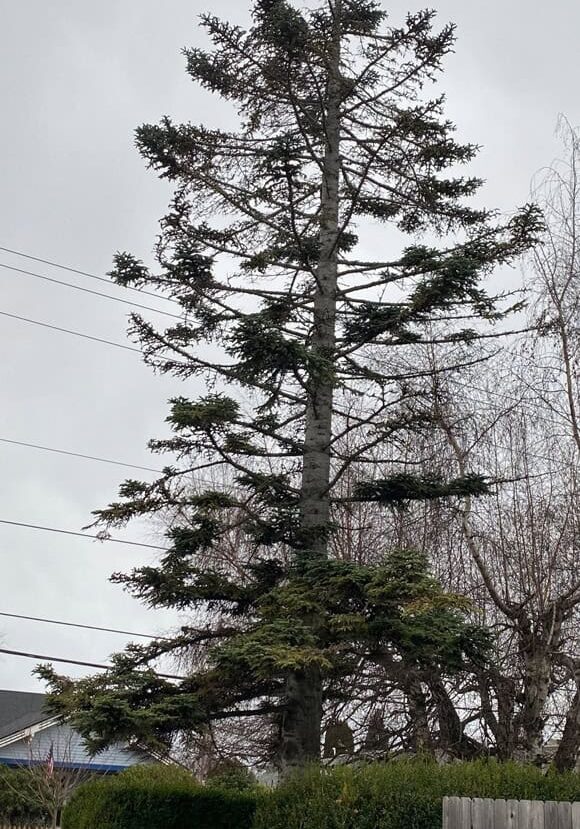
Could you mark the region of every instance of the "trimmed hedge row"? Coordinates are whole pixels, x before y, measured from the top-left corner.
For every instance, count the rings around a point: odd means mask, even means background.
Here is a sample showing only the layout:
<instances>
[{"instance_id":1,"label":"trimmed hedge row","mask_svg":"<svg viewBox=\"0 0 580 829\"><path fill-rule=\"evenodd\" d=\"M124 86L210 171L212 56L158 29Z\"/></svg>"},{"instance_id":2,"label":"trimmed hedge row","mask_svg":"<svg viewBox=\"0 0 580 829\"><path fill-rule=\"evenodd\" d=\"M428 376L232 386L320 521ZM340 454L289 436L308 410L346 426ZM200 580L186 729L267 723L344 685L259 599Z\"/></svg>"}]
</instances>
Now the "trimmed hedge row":
<instances>
[{"instance_id":1,"label":"trimmed hedge row","mask_svg":"<svg viewBox=\"0 0 580 829\"><path fill-rule=\"evenodd\" d=\"M62 829L219 829L379 829L442 829L442 800L445 795L522 799L580 801L580 776L576 774L543 774L537 767L487 761L443 766L424 760L402 760L384 764L371 764L359 767L345 766L328 770L313 767L291 777L272 791L267 791L245 779L228 779L202 786L186 771L164 766L136 767L116 777L93 781L80 787L64 811Z\"/></svg>"},{"instance_id":2,"label":"trimmed hedge row","mask_svg":"<svg viewBox=\"0 0 580 829\"><path fill-rule=\"evenodd\" d=\"M576 774L544 774L536 767L488 761L440 766L433 762L413 760L363 766L358 768L345 766L327 771L313 768L291 778L278 787L258 809L253 829L379 829L442 829L442 801L444 796L459 796L545 800L580 800L580 776Z\"/></svg>"},{"instance_id":3,"label":"trimmed hedge row","mask_svg":"<svg viewBox=\"0 0 580 829\"><path fill-rule=\"evenodd\" d=\"M130 769L117 776L93 781L80 786L63 812L62 829L164 829L251 829L258 798L257 792L228 790L218 787L201 786L189 773L172 767L156 766L143 766Z\"/></svg>"}]
</instances>

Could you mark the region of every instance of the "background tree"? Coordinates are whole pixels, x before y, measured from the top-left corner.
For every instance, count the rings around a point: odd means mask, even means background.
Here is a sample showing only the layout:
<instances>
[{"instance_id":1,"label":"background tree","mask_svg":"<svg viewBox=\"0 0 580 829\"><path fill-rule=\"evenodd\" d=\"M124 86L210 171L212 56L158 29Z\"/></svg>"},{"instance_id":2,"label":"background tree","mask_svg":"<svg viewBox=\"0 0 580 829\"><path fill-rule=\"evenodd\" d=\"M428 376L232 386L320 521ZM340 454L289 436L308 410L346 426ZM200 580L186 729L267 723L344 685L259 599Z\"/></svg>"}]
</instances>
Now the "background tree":
<instances>
[{"instance_id":1,"label":"background tree","mask_svg":"<svg viewBox=\"0 0 580 829\"><path fill-rule=\"evenodd\" d=\"M182 378L204 377L208 392L198 400L175 399L168 419L174 436L151 444L153 451L173 453L180 461L153 484L127 480L118 501L98 514L107 527L172 508L179 517L168 533L170 547L159 565L114 577L147 604L197 612L201 625L185 629L171 641L127 649L109 675L73 686L48 674L60 696L55 706L76 711L75 724L98 746L120 734L160 740L181 729L197 729L220 717L274 716L276 754L282 767L319 757L325 693L349 680L368 661L403 684L406 670L459 671L481 656L482 637L466 622L463 602L444 593L430 574L425 555L395 550L373 568L331 558L334 514L356 501L393 505L487 491L478 474L451 480L398 472L395 449L406 432L429 424L432 414L412 392L414 372L402 355L416 343L471 344L437 370L450 373L478 360L478 321L497 319L504 311L479 286L483 276L527 250L539 229L537 211L527 206L506 223L464 202L477 191L480 181L456 172L475 155L476 146L455 141L453 124L443 118L443 98L423 96L454 44L453 26L434 30L433 11L410 14L401 27L387 25L386 14L374 0L330 0L303 11L287 0L257 0L248 32L206 14L201 20L215 48L185 50L190 77L238 109L239 129L230 132L164 120L137 130L137 146L149 165L176 187L156 248L160 271L152 272L131 254L117 254L113 276L120 284L155 287L182 305L183 321L163 332L136 315L132 325L149 365ZM203 648L203 666L177 687L144 669L164 654ZM249 539L248 554L235 575L219 563L222 540L236 527ZM224 468L235 471L233 488L191 492L188 475ZM387 255L362 234L362 223L393 227L376 235ZM340 484L356 464L356 489L346 495Z\"/></svg>"},{"instance_id":2,"label":"background tree","mask_svg":"<svg viewBox=\"0 0 580 829\"><path fill-rule=\"evenodd\" d=\"M400 543L427 551L444 586L471 597L479 619L495 632L493 658L464 683L446 682L446 690L452 702L448 715L465 723L477 752L553 764L559 769L574 768L580 745L578 690L579 673L578 504L577 458L578 358L577 328L578 288L578 135L564 118L560 120L565 156L535 177L533 196L542 209L545 228L542 244L527 259L524 284L529 298L528 330L510 342L498 361L491 359L482 373L477 367L464 371L462 381L436 371L441 358L429 347L416 355L416 365L432 369L432 375L414 389L432 401L440 420L440 435L435 429L429 436L434 468L454 467L463 476L473 469L487 469L495 482L492 497L466 502L457 512L456 505L431 505L428 510L415 509L401 525L402 536L394 525L383 525L382 532ZM427 696L422 707L430 739L439 741L436 700ZM366 518L377 532L377 517Z\"/></svg>"},{"instance_id":3,"label":"background tree","mask_svg":"<svg viewBox=\"0 0 580 829\"><path fill-rule=\"evenodd\" d=\"M459 469L466 469L466 456L484 452L497 471L496 475L513 481L500 489L494 499L468 507L466 538L492 606L491 615L502 632L495 672L483 682L482 712L488 712L487 724L500 755L552 761L559 770L574 768L580 747L579 630L580 583L578 579L578 435L578 293L579 143L577 133L564 118L559 124L566 156L537 175L533 195L542 210L545 227L543 242L528 258L525 283L531 298L529 317L531 331L513 348L508 370L494 388L500 390L499 401L488 394L487 406L497 411L491 427L480 438L452 442Z\"/></svg>"}]
</instances>

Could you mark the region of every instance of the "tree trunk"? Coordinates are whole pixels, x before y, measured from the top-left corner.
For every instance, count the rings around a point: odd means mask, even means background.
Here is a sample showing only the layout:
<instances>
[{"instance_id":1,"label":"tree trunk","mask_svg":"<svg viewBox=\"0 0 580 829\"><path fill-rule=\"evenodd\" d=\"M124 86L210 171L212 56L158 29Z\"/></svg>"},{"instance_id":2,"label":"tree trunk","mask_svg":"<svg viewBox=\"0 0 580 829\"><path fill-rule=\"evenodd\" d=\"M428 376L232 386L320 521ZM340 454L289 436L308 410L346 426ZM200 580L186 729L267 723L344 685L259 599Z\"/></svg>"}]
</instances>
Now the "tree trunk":
<instances>
[{"instance_id":1,"label":"tree trunk","mask_svg":"<svg viewBox=\"0 0 580 829\"><path fill-rule=\"evenodd\" d=\"M340 150L340 27L339 22L340 4L339 0L335 4L336 25L333 64L329 69L328 96L325 121L326 143L321 192L320 229L319 240L320 248L316 279L310 349L314 362L320 359L332 364L335 347L339 204ZM309 392L305 420L303 475L301 491L301 524L306 550L326 556L328 548L327 536L330 513L329 491L334 379L326 371L321 378L315 368L309 379Z\"/></svg>"},{"instance_id":2,"label":"tree trunk","mask_svg":"<svg viewBox=\"0 0 580 829\"><path fill-rule=\"evenodd\" d=\"M432 754L433 747L428 719L427 706L427 699L420 680L418 676L412 674L409 678L406 684L406 691L409 704L411 723L413 747L414 752L418 754Z\"/></svg>"},{"instance_id":3,"label":"tree trunk","mask_svg":"<svg viewBox=\"0 0 580 829\"><path fill-rule=\"evenodd\" d=\"M559 745L553 760L553 765L556 770L560 772L574 770L580 749L580 663L576 662L574 665L574 678L576 685L576 691L568 710L562 735Z\"/></svg>"},{"instance_id":4,"label":"tree trunk","mask_svg":"<svg viewBox=\"0 0 580 829\"><path fill-rule=\"evenodd\" d=\"M336 305L338 258L340 151L340 61L342 0L333 2L334 21L333 42L330 49L325 126L326 141L321 190L319 257L317 267L310 348L314 367L308 382L309 391L305 417L303 468L300 505L301 542L306 555L326 557L328 553L328 535L330 515L330 498L329 494L334 380L330 372L319 373L316 367L319 359L332 364L335 347ZM281 765L283 769L320 759L322 704L322 684L319 670L310 670L291 673L286 686L286 708L281 737Z\"/></svg>"},{"instance_id":5,"label":"tree trunk","mask_svg":"<svg viewBox=\"0 0 580 829\"><path fill-rule=\"evenodd\" d=\"M514 720L515 700L516 691L514 682L509 678L498 676L494 681L498 712L497 718L496 743L496 748L498 759L503 760L513 759L515 746Z\"/></svg>"},{"instance_id":6,"label":"tree trunk","mask_svg":"<svg viewBox=\"0 0 580 829\"><path fill-rule=\"evenodd\" d=\"M474 745L463 739L462 725L458 714L440 677L432 676L429 681L429 685L436 709L439 726L439 748L447 758L472 758L475 752Z\"/></svg>"},{"instance_id":7,"label":"tree trunk","mask_svg":"<svg viewBox=\"0 0 580 829\"><path fill-rule=\"evenodd\" d=\"M526 670L524 700L518 723L521 729L521 745L523 753L520 759L530 762L536 762L540 754L545 722L545 708L549 690L551 670L552 666L547 654L541 649L538 642L538 650L531 655L525 653L525 666Z\"/></svg>"},{"instance_id":8,"label":"tree trunk","mask_svg":"<svg viewBox=\"0 0 580 829\"><path fill-rule=\"evenodd\" d=\"M580 693L577 689L567 714L564 729L555 755L553 761L554 768L559 772L574 770L577 760L580 747Z\"/></svg>"},{"instance_id":9,"label":"tree trunk","mask_svg":"<svg viewBox=\"0 0 580 829\"><path fill-rule=\"evenodd\" d=\"M322 704L322 684L319 670L314 667L303 671L294 671L289 675L286 685L286 709L282 718L280 753L281 751L282 771L295 767L302 766L309 762L320 759Z\"/></svg>"}]
</instances>

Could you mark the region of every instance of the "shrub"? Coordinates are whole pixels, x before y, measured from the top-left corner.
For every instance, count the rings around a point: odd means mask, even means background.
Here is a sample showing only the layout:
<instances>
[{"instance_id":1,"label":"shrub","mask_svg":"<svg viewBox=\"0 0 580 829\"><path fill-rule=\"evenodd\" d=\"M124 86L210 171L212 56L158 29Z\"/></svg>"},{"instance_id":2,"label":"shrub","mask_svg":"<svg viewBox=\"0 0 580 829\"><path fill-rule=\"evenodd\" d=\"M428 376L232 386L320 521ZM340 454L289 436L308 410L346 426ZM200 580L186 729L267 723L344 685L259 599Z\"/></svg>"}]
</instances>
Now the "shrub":
<instances>
[{"instance_id":1,"label":"shrub","mask_svg":"<svg viewBox=\"0 0 580 829\"><path fill-rule=\"evenodd\" d=\"M442 829L442 798L447 795L499 798L550 800L580 800L580 776L572 773L563 775L552 774L544 775L538 768L517 764L488 761L440 766L433 762L418 760L402 760L384 764L374 764L358 767L343 766L328 770L312 768L293 776L279 786L264 803L258 806L254 829L385 829Z\"/></svg>"},{"instance_id":2,"label":"shrub","mask_svg":"<svg viewBox=\"0 0 580 829\"><path fill-rule=\"evenodd\" d=\"M154 766L133 767L117 776L89 782L79 788L64 811L62 823L63 829L169 829L251 829L258 796L257 792L230 791L201 785L186 771L172 767Z\"/></svg>"},{"instance_id":3,"label":"shrub","mask_svg":"<svg viewBox=\"0 0 580 829\"><path fill-rule=\"evenodd\" d=\"M0 767L0 824L29 824L43 826L49 822L49 816L46 810L39 804L32 801L26 794L28 788L25 784L23 778L30 772L25 768L16 768Z\"/></svg>"},{"instance_id":4,"label":"shrub","mask_svg":"<svg viewBox=\"0 0 580 829\"><path fill-rule=\"evenodd\" d=\"M255 776L250 769L239 762L226 760L216 763L210 770L207 777L207 782L214 788L224 788L228 790L247 791L254 789L257 785L257 781Z\"/></svg>"}]
</instances>

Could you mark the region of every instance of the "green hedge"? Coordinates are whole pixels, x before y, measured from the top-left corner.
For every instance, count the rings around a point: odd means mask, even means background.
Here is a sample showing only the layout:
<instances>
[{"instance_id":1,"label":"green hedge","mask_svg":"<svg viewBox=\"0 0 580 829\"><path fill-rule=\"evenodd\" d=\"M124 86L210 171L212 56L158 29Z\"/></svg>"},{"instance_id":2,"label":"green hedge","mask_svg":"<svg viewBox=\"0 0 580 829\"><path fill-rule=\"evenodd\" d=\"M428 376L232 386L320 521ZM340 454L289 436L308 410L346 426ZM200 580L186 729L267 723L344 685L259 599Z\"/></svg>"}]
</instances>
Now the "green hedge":
<instances>
[{"instance_id":1,"label":"green hedge","mask_svg":"<svg viewBox=\"0 0 580 829\"><path fill-rule=\"evenodd\" d=\"M0 767L0 824L28 825L43 826L49 824L49 814L37 803L32 802L26 795L27 787L24 783L19 783L29 773L28 769Z\"/></svg>"},{"instance_id":2,"label":"green hedge","mask_svg":"<svg viewBox=\"0 0 580 829\"><path fill-rule=\"evenodd\" d=\"M220 787L201 786L189 773L172 767L156 766L133 767L117 776L89 782L78 788L64 811L62 822L63 829L155 829L251 829L258 796L256 791L230 791Z\"/></svg>"},{"instance_id":3,"label":"green hedge","mask_svg":"<svg viewBox=\"0 0 580 829\"><path fill-rule=\"evenodd\" d=\"M62 829L222 829L381 829L442 829L442 800L445 795L500 798L580 801L580 776L576 774L544 774L536 767L490 761L440 766L433 762L418 760L403 760L384 764L371 764L359 767L339 767L329 770L312 768L291 777L267 794L257 786L245 788L247 781L237 781L235 788L217 775L216 785L201 786L189 773L172 767L156 766L134 768L116 777L93 781L80 787L65 810Z\"/></svg>"},{"instance_id":4,"label":"green hedge","mask_svg":"<svg viewBox=\"0 0 580 829\"><path fill-rule=\"evenodd\" d=\"M253 829L380 829L442 829L442 800L445 795L499 798L551 800L580 800L580 778L577 774L545 775L537 768L513 763L502 764L490 761L442 766L427 761L413 760L354 767L341 767L326 771L313 768L292 777L278 787L258 809Z\"/></svg>"}]
</instances>

